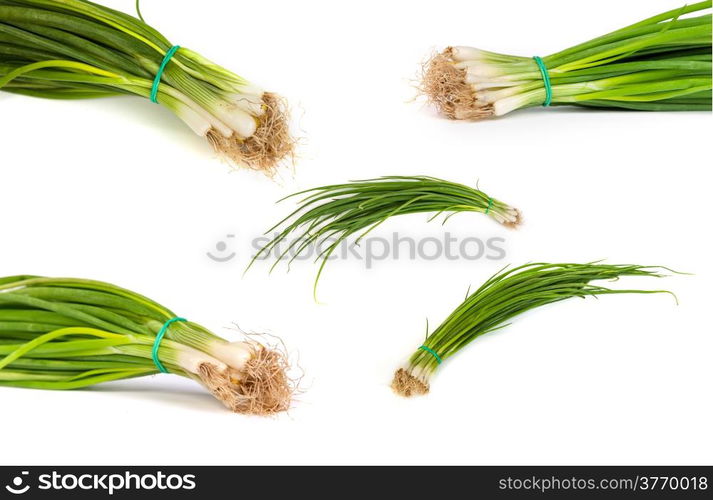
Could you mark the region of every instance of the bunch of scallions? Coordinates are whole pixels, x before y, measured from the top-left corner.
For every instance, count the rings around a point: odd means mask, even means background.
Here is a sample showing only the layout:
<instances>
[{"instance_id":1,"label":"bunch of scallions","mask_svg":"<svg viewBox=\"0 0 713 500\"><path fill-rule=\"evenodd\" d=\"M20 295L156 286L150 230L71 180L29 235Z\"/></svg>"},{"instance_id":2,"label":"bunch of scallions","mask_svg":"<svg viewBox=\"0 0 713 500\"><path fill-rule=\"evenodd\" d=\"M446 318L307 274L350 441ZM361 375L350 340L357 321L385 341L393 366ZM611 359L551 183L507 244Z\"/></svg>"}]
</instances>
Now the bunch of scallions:
<instances>
[{"instance_id":1,"label":"bunch of scallions","mask_svg":"<svg viewBox=\"0 0 713 500\"><path fill-rule=\"evenodd\" d=\"M397 394L407 397L426 394L430 391L430 380L440 365L478 337L507 327L512 319L523 313L539 307L577 297L599 296L611 294L643 294L672 293L662 290L610 289L592 282L615 281L625 277L662 277L661 272L669 269L631 265L611 265L602 263L568 264L533 263L510 269L506 268L489 279L477 290L468 296L432 334L428 335L423 345L414 352L405 366L397 370L391 386Z\"/></svg>"},{"instance_id":2,"label":"bunch of scallions","mask_svg":"<svg viewBox=\"0 0 713 500\"><path fill-rule=\"evenodd\" d=\"M201 384L230 410L240 413L266 415L288 410L295 386L287 375L288 366L285 355L280 349L272 349L255 340L228 342L200 325L178 317L160 304L131 291L106 283L81 279L59 279L28 276L0 278L0 386L56 390L78 389L106 382L165 373L169 373L192 379Z\"/></svg>"},{"instance_id":3,"label":"bunch of scallions","mask_svg":"<svg viewBox=\"0 0 713 500\"><path fill-rule=\"evenodd\" d=\"M258 87L241 77L186 48L175 46L159 32L141 20L121 12L84 0L0 0L0 89L17 94L56 99L86 99L128 94L147 98L169 109L198 135L206 138L220 156L235 164L272 173L280 163L291 158L295 142L289 132L287 108L283 99Z\"/></svg>"},{"instance_id":4,"label":"bunch of scallions","mask_svg":"<svg viewBox=\"0 0 713 500\"><path fill-rule=\"evenodd\" d=\"M540 106L573 105L600 108L617 108L654 111L702 111L711 109L711 15L687 16L711 8L710 0L672 10L546 57L522 57L496 53L469 47L449 47L425 64L421 89L431 103L446 117L462 120L476 120L502 116L519 109Z\"/></svg>"},{"instance_id":5,"label":"bunch of scallions","mask_svg":"<svg viewBox=\"0 0 713 500\"><path fill-rule=\"evenodd\" d=\"M519 210L490 196L479 189L433 177L423 176L388 176L314 188L296 193L280 201L295 197L304 196L297 209L265 233L279 232L253 257L248 269L259 259L273 253L277 256L271 271L284 259L290 263L312 246L316 247L317 261L321 261L314 284L315 300L318 282L328 260L346 239L356 234L355 246L373 230L394 216L421 213L433 214L429 221L445 214L443 223L456 214L468 212L482 213L506 227L515 228L522 222L522 216Z\"/></svg>"}]
</instances>

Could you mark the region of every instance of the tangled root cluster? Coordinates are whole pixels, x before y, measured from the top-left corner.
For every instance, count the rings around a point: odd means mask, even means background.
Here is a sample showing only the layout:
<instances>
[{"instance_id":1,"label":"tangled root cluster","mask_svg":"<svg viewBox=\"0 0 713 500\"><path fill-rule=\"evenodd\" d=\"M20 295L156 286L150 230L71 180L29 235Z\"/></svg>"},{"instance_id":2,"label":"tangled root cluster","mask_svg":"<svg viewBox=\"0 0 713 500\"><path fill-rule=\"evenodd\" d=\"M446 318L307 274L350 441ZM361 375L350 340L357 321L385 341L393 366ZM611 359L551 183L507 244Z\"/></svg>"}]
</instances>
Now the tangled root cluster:
<instances>
[{"instance_id":1,"label":"tangled root cluster","mask_svg":"<svg viewBox=\"0 0 713 500\"><path fill-rule=\"evenodd\" d=\"M453 49L449 47L441 53L436 54L423 64L420 92L424 94L432 105L442 114L451 119L464 120L478 120L493 117L494 113L492 105L479 103L475 92L466 81L466 71L456 67L452 55Z\"/></svg>"},{"instance_id":2,"label":"tangled root cluster","mask_svg":"<svg viewBox=\"0 0 713 500\"><path fill-rule=\"evenodd\" d=\"M285 353L256 344L252 358L241 371L230 369L220 371L213 364L203 363L199 368L200 379L213 395L232 411L238 413L263 416L272 415L289 409L293 395L296 390L296 383L288 377L288 371L290 367Z\"/></svg>"},{"instance_id":3,"label":"tangled root cluster","mask_svg":"<svg viewBox=\"0 0 713 500\"><path fill-rule=\"evenodd\" d=\"M395 393L401 396L406 397L420 396L428 394L430 389L429 385L410 374L406 369L399 369L394 376L391 386Z\"/></svg>"},{"instance_id":4,"label":"tangled root cluster","mask_svg":"<svg viewBox=\"0 0 713 500\"><path fill-rule=\"evenodd\" d=\"M266 92L263 97L265 112L260 118L260 122L254 135L247 139L240 139L235 136L227 138L214 131L208 131L207 139L217 153L235 165L244 166L251 169L262 171L270 175L274 174L278 166L285 162L293 159L296 142L289 129L290 115L286 100L276 94Z\"/></svg>"},{"instance_id":5,"label":"tangled root cluster","mask_svg":"<svg viewBox=\"0 0 713 500\"><path fill-rule=\"evenodd\" d=\"M523 221L523 217L522 212L518 209L514 209L515 218L511 221L507 221L503 223L503 225L511 229L515 229L522 225Z\"/></svg>"},{"instance_id":6,"label":"tangled root cluster","mask_svg":"<svg viewBox=\"0 0 713 500\"><path fill-rule=\"evenodd\" d=\"M522 221L523 219L521 211L516 208L512 208L513 217L511 220L507 220L502 223L505 227L512 229L516 229L522 225Z\"/></svg>"}]
</instances>

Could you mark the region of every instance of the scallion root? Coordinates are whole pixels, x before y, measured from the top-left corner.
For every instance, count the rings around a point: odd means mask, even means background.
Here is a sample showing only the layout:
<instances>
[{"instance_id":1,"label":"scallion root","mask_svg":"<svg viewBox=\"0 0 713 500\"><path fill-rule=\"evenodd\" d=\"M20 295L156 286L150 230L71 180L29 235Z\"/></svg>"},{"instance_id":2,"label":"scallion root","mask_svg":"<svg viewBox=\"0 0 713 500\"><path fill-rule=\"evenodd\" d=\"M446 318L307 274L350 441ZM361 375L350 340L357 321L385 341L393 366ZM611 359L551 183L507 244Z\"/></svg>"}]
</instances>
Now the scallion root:
<instances>
[{"instance_id":1,"label":"scallion root","mask_svg":"<svg viewBox=\"0 0 713 500\"><path fill-rule=\"evenodd\" d=\"M424 64L421 87L421 92L428 98L430 103L442 114L448 118L462 120L474 120L488 118L493 115L492 107L480 106L477 102L476 92L466 83L466 70L456 67L452 58L453 48L447 48L444 52L436 54Z\"/></svg>"},{"instance_id":2,"label":"scallion root","mask_svg":"<svg viewBox=\"0 0 713 500\"><path fill-rule=\"evenodd\" d=\"M428 394L430 390L430 386L427 381L423 381L409 372L407 369L399 369L395 374L391 386L396 394L403 397L408 397L419 396Z\"/></svg>"},{"instance_id":3,"label":"scallion root","mask_svg":"<svg viewBox=\"0 0 713 500\"><path fill-rule=\"evenodd\" d=\"M199 369L199 376L201 381L211 393L233 412L254 415L270 415L288 410L295 390L295 384L288 376L289 364L284 353L258 344L252 344L253 356L241 369L228 368L222 370L211 364L207 363L202 364Z\"/></svg>"},{"instance_id":4,"label":"scallion root","mask_svg":"<svg viewBox=\"0 0 713 500\"><path fill-rule=\"evenodd\" d=\"M263 97L265 112L259 119L259 123L255 132L252 136L246 139L242 139L234 135L227 138L214 129L209 130L207 134L208 141L218 154L233 164L241 165L270 174L274 173L278 165L285 160L289 160L293 157L296 141L291 135L289 128L289 111L286 100L275 94L266 93Z\"/></svg>"}]
</instances>

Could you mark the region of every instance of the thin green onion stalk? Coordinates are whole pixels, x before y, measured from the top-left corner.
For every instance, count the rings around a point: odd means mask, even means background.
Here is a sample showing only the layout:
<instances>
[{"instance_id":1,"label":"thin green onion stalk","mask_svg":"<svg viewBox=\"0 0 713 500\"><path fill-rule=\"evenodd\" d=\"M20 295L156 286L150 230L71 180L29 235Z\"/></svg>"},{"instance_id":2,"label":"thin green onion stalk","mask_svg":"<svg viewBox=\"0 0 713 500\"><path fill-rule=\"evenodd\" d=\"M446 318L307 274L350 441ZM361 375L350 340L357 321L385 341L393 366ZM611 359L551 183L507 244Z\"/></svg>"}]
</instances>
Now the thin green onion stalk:
<instances>
[{"instance_id":1,"label":"thin green onion stalk","mask_svg":"<svg viewBox=\"0 0 713 500\"><path fill-rule=\"evenodd\" d=\"M467 212L482 213L504 226L515 228L520 224L522 219L520 211L490 196L476 188L432 177L422 176L390 176L314 188L293 194L281 200L304 196L296 210L267 231L266 236L278 230L278 234L254 256L248 268L259 258L277 252L277 261L272 265L271 271L291 253L290 263L313 245L318 248L317 263L321 261L314 284L315 300L318 283L326 264L330 257L346 239L356 234L355 246L373 230L394 216L421 213L432 213L431 221L446 213L443 223L456 214ZM286 242L289 236L295 236L294 241ZM282 250L279 245L287 242Z\"/></svg>"},{"instance_id":2,"label":"thin green onion stalk","mask_svg":"<svg viewBox=\"0 0 713 500\"><path fill-rule=\"evenodd\" d=\"M554 54L541 58L542 68L536 58L507 55L463 46L451 47L433 57L424 67L422 90L432 104L446 117L462 120L476 120L502 116L516 110L533 107L570 105L599 108L614 108L648 111L711 111L711 13L691 17L687 15L712 8L709 0L672 10ZM551 85L549 94L545 82L548 77Z\"/></svg>"},{"instance_id":3,"label":"thin green onion stalk","mask_svg":"<svg viewBox=\"0 0 713 500\"><path fill-rule=\"evenodd\" d=\"M282 98L261 88L185 47L181 47L166 64L162 74L159 69L174 45L158 31L136 17L84 0L0 0L0 89L12 93L52 99L87 99L129 94L150 99L160 73L156 102L169 109L199 136L206 138L219 155L236 164L272 173L278 165L292 155L294 143L289 131L287 108Z\"/></svg>"},{"instance_id":4,"label":"thin green onion stalk","mask_svg":"<svg viewBox=\"0 0 713 500\"><path fill-rule=\"evenodd\" d=\"M173 312L152 300L131 291L107 283L82 279L17 276L0 278L0 386L55 390L72 390L112 381L153 375L163 372L189 378L201 384L230 410L246 414L267 415L288 410L294 387L287 374L288 367L285 354L255 340L229 342L196 323L177 318ZM157 342L157 336L162 330L166 334Z\"/></svg>"},{"instance_id":5,"label":"thin green onion stalk","mask_svg":"<svg viewBox=\"0 0 713 500\"><path fill-rule=\"evenodd\" d=\"M612 289L593 283L600 281L615 281L625 277L662 277L661 272L669 269L634 265L613 265L601 263L566 264L531 263L519 267L502 270L489 279L477 290L468 296L432 334L428 335L424 344L415 351L405 366L397 370L391 386L397 394L407 397L427 394L430 389L430 380L440 365L457 353L478 337L507 327L512 319L523 313L539 307L573 298L581 298L614 294L645 294L672 293L664 290Z\"/></svg>"}]
</instances>

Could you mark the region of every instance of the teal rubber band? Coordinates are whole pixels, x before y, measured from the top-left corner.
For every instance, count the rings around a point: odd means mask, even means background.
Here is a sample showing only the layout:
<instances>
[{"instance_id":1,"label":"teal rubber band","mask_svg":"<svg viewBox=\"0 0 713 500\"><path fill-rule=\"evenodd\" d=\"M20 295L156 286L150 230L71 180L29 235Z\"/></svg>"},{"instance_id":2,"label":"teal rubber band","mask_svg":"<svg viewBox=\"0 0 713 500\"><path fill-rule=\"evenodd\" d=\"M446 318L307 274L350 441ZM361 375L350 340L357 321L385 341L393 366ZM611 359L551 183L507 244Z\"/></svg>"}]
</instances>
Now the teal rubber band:
<instances>
[{"instance_id":1,"label":"teal rubber band","mask_svg":"<svg viewBox=\"0 0 713 500\"><path fill-rule=\"evenodd\" d=\"M485 215L489 215L489 214L493 207L494 203L494 199L492 198L490 198L488 204L488 206L485 212Z\"/></svg>"},{"instance_id":2,"label":"teal rubber band","mask_svg":"<svg viewBox=\"0 0 713 500\"><path fill-rule=\"evenodd\" d=\"M161 329L159 331L154 342L152 352L152 358L154 363L161 373L169 373L168 371L161 362L159 358L159 348L162 341L168 329L173 323L180 322L186 322L187 320L179 317L175 317L165 322Z\"/></svg>"},{"instance_id":3,"label":"teal rubber band","mask_svg":"<svg viewBox=\"0 0 713 500\"><path fill-rule=\"evenodd\" d=\"M549 107L552 102L553 95L551 82L548 70L542 58L535 56L533 58L537 64L539 68L545 86L546 96L545 102L543 104L544 107Z\"/></svg>"},{"instance_id":4,"label":"teal rubber band","mask_svg":"<svg viewBox=\"0 0 713 500\"><path fill-rule=\"evenodd\" d=\"M428 347L424 345L419 348L419 349L424 351L430 354L435 358L439 365L443 362L439 355L433 350Z\"/></svg>"},{"instance_id":5,"label":"teal rubber band","mask_svg":"<svg viewBox=\"0 0 713 500\"><path fill-rule=\"evenodd\" d=\"M180 48L181 47L177 45L170 48L166 53L160 65L156 75L154 79L152 87L150 96L150 100L154 103L158 103L158 92L162 77L168 63Z\"/></svg>"}]
</instances>

